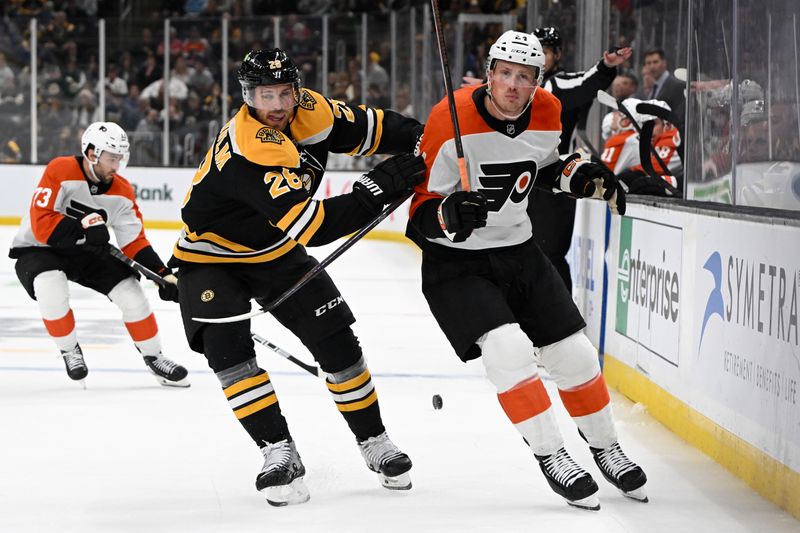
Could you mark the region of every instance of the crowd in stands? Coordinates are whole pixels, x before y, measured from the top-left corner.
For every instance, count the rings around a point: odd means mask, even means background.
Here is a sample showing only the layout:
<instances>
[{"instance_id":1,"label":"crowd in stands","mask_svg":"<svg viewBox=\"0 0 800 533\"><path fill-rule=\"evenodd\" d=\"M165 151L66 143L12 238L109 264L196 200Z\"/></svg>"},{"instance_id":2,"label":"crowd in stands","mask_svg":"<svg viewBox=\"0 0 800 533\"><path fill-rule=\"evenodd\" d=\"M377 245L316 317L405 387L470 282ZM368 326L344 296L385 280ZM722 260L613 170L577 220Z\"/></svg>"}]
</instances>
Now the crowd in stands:
<instances>
[{"instance_id":1,"label":"crowd in stands","mask_svg":"<svg viewBox=\"0 0 800 533\"><path fill-rule=\"evenodd\" d=\"M272 47L274 26L265 16L280 14L280 43L301 67L306 86L348 103L394 108L409 115L416 114L408 75L413 57L409 51L393 53L388 39L388 16L374 15L366 69L362 70L360 54L359 16L349 16L346 12L384 13L388 10L423 6L427 0L374 1L348 0L300 0L297 4L279 1L229 0L170 0L131 2L125 15L113 11L127 4L92 0L9 0L0 6L0 162L27 162L30 151L31 17L37 20L37 65L38 160L43 161L59 154L73 152L85 126L100 118L100 91L105 97L105 119L119 123L131 135L133 164L158 165L163 161L162 134L168 121L170 165L197 166L210 139L222 124L224 105L231 116L242 103L235 68L249 49ZM502 32L500 25L472 26L465 28L464 74L483 77L484 61L492 36ZM522 24L526 6L523 0L442 0L447 25L455 13L513 13ZM345 50L331 54L326 87L322 87L320 47L308 45L321 39L320 17L302 17L302 13L337 13L329 22L329 35L334 35ZM575 13L570 7L557 3L548 9L546 23L560 27L563 35L575 34ZM98 20L106 17L106 78L100 82ZM229 15L228 71L223 74L220 15ZM165 96L163 18L172 20L168 54L170 71ZM391 102L390 73L393 54L403 79L395 85L395 102ZM563 66L573 69L575 39L566 39ZM419 33L416 56L420 57L423 36ZM223 94L222 78L227 76L228 94ZM439 84L429 75L421 83ZM629 73L630 83L638 84L636 77ZM291 7L293 14L282 14ZM366 84L361 81L366 70Z\"/></svg>"}]
</instances>

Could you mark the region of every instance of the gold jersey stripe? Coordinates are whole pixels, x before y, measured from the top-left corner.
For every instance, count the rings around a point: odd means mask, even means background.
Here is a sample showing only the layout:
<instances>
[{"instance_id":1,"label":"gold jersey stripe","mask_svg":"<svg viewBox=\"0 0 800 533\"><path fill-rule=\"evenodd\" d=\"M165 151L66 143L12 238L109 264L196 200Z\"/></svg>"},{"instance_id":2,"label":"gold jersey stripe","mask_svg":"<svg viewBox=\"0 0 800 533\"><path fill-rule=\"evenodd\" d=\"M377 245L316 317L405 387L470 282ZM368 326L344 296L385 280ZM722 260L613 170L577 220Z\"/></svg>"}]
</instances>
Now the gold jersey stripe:
<instances>
[{"instance_id":1,"label":"gold jersey stripe","mask_svg":"<svg viewBox=\"0 0 800 533\"><path fill-rule=\"evenodd\" d=\"M233 411L237 419L241 419L265 408L266 408L278 402L277 397L274 392L272 394L258 401L241 408Z\"/></svg>"},{"instance_id":2,"label":"gold jersey stripe","mask_svg":"<svg viewBox=\"0 0 800 533\"><path fill-rule=\"evenodd\" d=\"M346 404L337 404L338 410L342 412L350 412L363 409L369 406L374 403L377 399L377 391L373 390L371 394L363 400L357 402Z\"/></svg>"},{"instance_id":3,"label":"gold jersey stripe","mask_svg":"<svg viewBox=\"0 0 800 533\"><path fill-rule=\"evenodd\" d=\"M376 151L380 143L382 135L382 124L384 115L384 111L380 109L376 109L375 139L373 144L371 148L364 156L369 156L373 155Z\"/></svg>"},{"instance_id":4,"label":"gold jersey stripe","mask_svg":"<svg viewBox=\"0 0 800 533\"><path fill-rule=\"evenodd\" d=\"M237 382L224 389L224 392L227 399L238 393L269 381L269 376L265 371L265 373L254 376Z\"/></svg>"},{"instance_id":5,"label":"gold jersey stripe","mask_svg":"<svg viewBox=\"0 0 800 533\"><path fill-rule=\"evenodd\" d=\"M298 240L299 243L306 246L310 240L322 224L324 217L324 205L322 202L318 202L318 208L314 218L303 233Z\"/></svg>"},{"instance_id":6,"label":"gold jersey stripe","mask_svg":"<svg viewBox=\"0 0 800 533\"><path fill-rule=\"evenodd\" d=\"M311 197L302 202L297 204L292 207L281 219L276 226L280 229L285 232L288 227L297 219L300 214L306 207L311 201Z\"/></svg>"},{"instance_id":7,"label":"gold jersey stripe","mask_svg":"<svg viewBox=\"0 0 800 533\"><path fill-rule=\"evenodd\" d=\"M177 243L173 249L173 254L177 259L194 263L262 263L271 261L286 254L298 244L295 240L288 240L286 243L276 250L257 256L224 256L200 254L186 251L179 248Z\"/></svg>"},{"instance_id":8,"label":"gold jersey stripe","mask_svg":"<svg viewBox=\"0 0 800 533\"><path fill-rule=\"evenodd\" d=\"M351 379L341 383L326 383L328 388L332 392L336 392L340 393L357 388L365 383L371 377L368 369L365 369L361 374Z\"/></svg>"},{"instance_id":9,"label":"gold jersey stripe","mask_svg":"<svg viewBox=\"0 0 800 533\"><path fill-rule=\"evenodd\" d=\"M253 252L256 250L253 249L226 239L212 232L205 232L198 235L197 233L188 231L187 227L187 231L185 236L187 240L194 242L201 241L199 240L209 241L215 244L235 252Z\"/></svg>"}]
</instances>

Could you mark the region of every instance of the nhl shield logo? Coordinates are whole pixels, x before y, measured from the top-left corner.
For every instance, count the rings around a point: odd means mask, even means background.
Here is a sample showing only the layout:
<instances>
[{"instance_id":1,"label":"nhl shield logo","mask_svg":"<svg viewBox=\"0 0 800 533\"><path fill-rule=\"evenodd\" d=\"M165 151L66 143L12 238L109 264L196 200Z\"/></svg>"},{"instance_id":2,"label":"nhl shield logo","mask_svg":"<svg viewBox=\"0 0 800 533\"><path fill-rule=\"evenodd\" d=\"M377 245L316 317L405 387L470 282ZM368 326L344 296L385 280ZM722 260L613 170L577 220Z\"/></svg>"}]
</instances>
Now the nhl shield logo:
<instances>
[{"instance_id":1,"label":"nhl shield logo","mask_svg":"<svg viewBox=\"0 0 800 533\"><path fill-rule=\"evenodd\" d=\"M515 132L515 125L512 123L508 123L506 126L506 131L508 135L513 135Z\"/></svg>"}]
</instances>

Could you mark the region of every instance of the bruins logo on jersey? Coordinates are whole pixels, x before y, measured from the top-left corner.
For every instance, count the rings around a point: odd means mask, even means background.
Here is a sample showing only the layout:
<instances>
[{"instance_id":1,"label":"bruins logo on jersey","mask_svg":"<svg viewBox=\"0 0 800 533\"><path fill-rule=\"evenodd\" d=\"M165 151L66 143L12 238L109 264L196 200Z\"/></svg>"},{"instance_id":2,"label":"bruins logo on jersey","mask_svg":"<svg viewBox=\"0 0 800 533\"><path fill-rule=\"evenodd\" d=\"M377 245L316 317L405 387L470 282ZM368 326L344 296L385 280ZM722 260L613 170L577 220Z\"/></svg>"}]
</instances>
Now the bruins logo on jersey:
<instances>
[{"instance_id":1,"label":"bruins logo on jersey","mask_svg":"<svg viewBox=\"0 0 800 533\"><path fill-rule=\"evenodd\" d=\"M263 143L271 143L282 144L285 138L283 134L279 131L275 129L267 127L261 127L256 134L256 138L260 140Z\"/></svg>"},{"instance_id":2,"label":"bruins logo on jersey","mask_svg":"<svg viewBox=\"0 0 800 533\"><path fill-rule=\"evenodd\" d=\"M299 105L303 108L310 111L314 109L316 103L317 103L313 96L307 91L303 89L301 96Z\"/></svg>"}]
</instances>

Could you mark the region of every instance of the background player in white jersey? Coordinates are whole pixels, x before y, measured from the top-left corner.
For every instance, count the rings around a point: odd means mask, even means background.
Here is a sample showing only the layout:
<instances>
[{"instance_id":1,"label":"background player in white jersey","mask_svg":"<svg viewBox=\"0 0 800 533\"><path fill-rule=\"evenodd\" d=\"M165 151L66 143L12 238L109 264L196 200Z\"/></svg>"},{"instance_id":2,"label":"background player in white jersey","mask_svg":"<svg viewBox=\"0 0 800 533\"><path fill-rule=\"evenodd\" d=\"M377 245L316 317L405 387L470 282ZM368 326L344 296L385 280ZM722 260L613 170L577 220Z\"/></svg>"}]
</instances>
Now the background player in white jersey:
<instances>
[{"instance_id":1,"label":"background player in white jersey","mask_svg":"<svg viewBox=\"0 0 800 533\"><path fill-rule=\"evenodd\" d=\"M162 355L157 323L136 275L128 267L108 253L110 226L114 231L117 243L125 254L165 278L169 283L158 291L163 300L178 301L177 281L158 256L145 236L143 221L131 184L116 173L123 168L129 157L128 135L113 122L96 122L89 125L82 136L82 152L80 156L57 157L48 164L33 196L30 207L13 242L9 255L17 260L15 267L18 278L30 296L37 301L46 329L62 353L68 375L73 380L83 380L88 372L75 330L75 320L69 304L68 280L92 289L108 297L121 311L125 326L148 367L162 385L189 387L186 369Z\"/></svg>"},{"instance_id":2,"label":"background player in white jersey","mask_svg":"<svg viewBox=\"0 0 800 533\"><path fill-rule=\"evenodd\" d=\"M420 146L427 167L426 181L415 189L407 235L423 249L422 289L434 316L459 357L465 361L481 356L489 379L496 387L502 408L532 449L551 488L571 505L598 510L597 483L568 455L534 360L534 345L541 347L541 361L555 381L565 406L585 438L603 475L626 495L645 502L645 473L621 451L613 421L609 396L598 362L597 352L582 331L586 325L554 267L533 240L527 199L533 185L560 193L607 200L613 212L624 213L624 194L613 174L602 166L570 156L560 160L557 149L561 132L560 103L551 93L538 89L544 64L542 48L537 39L529 34L508 31L491 47L487 64L489 85L459 89L455 94L471 191L461 190L448 107L445 99L432 109Z\"/></svg>"}]
</instances>

